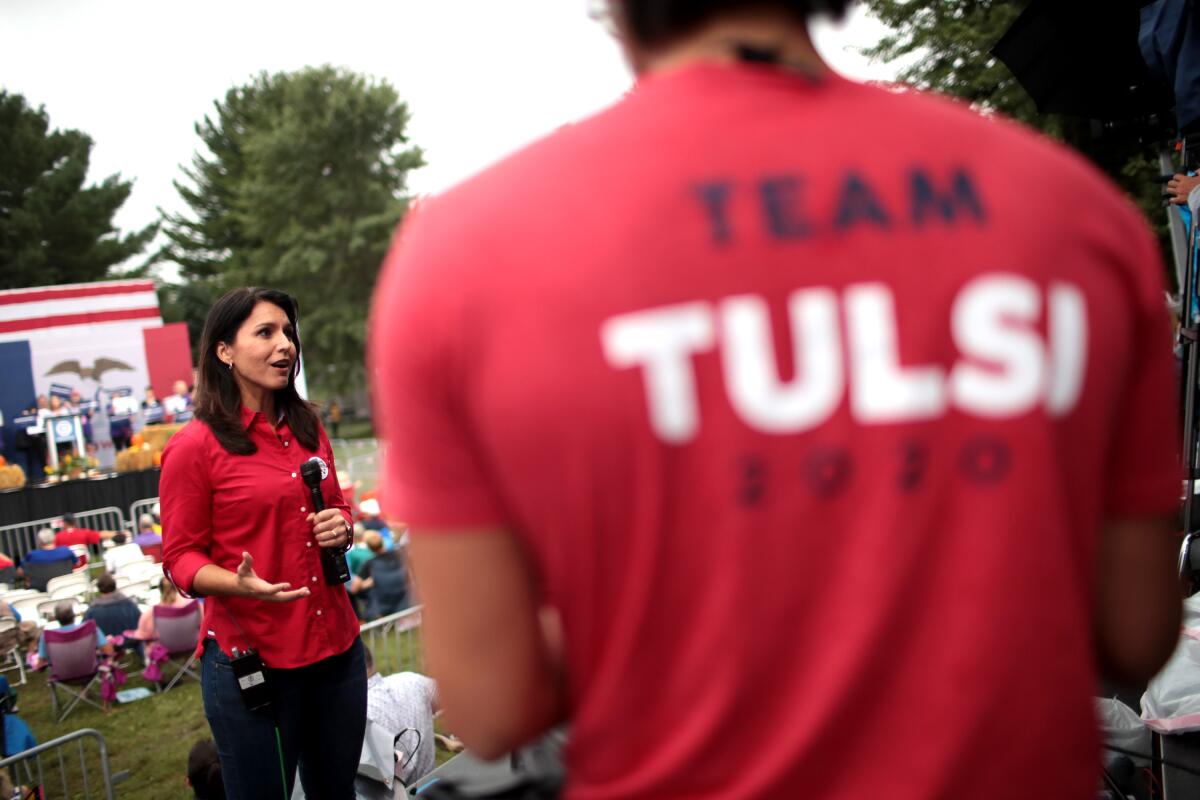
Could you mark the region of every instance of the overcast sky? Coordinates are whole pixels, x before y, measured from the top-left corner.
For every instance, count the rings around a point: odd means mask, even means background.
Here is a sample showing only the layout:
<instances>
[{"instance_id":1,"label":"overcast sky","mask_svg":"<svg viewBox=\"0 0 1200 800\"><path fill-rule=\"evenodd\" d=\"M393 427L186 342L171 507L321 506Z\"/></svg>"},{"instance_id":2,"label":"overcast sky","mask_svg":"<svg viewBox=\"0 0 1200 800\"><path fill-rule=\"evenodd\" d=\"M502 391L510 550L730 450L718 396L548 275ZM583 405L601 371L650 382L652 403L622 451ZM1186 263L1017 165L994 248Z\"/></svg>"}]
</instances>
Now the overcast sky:
<instances>
[{"instance_id":1,"label":"overcast sky","mask_svg":"<svg viewBox=\"0 0 1200 800\"><path fill-rule=\"evenodd\" d=\"M390 81L410 107L410 140L424 148L428 166L412 174L410 188L420 193L435 193L559 125L612 103L632 82L614 42L586 13L586 0L320 0L210 0L202 4L151 0L0 0L0 87L47 109L52 127L81 129L94 139L90 181L116 173L135 181L133 193L115 220L125 231L156 221L158 206L177 212L182 204L171 184L200 143L192 127L227 90L261 71L273 72L329 63ZM889 67L869 64L854 49L876 43L884 29L859 10L838 28L821 24L815 39L824 56L842 73L858 79L890 79Z\"/></svg>"}]
</instances>

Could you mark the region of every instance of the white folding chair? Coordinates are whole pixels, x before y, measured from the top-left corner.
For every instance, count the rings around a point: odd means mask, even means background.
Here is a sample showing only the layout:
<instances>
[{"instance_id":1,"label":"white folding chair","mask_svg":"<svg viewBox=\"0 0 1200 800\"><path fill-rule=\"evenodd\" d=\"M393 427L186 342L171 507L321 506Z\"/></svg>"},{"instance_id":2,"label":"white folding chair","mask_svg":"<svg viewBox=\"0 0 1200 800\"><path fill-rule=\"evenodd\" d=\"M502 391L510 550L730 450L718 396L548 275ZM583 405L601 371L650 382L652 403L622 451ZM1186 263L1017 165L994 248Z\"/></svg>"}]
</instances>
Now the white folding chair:
<instances>
[{"instance_id":1,"label":"white folding chair","mask_svg":"<svg viewBox=\"0 0 1200 800\"><path fill-rule=\"evenodd\" d=\"M52 589L49 593L50 599L56 600L77 598L81 595L85 594L87 585L86 584L69 584Z\"/></svg>"},{"instance_id":2,"label":"white folding chair","mask_svg":"<svg viewBox=\"0 0 1200 800\"><path fill-rule=\"evenodd\" d=\"M89 586L89 579L85 571L51 578L47 583L47 592L53 597L57 597L56 591L62 588L69 587L78 587L73 590L77 592L85 592Z\"/></svg>"},{"instance_id":3,"label":"white folding chair","mask_svg":"<svg viewBox=\"0 0 1200 800\"><path fill-rule=\"evenodd\" d=\"M143 598L152 592L152 582L148 579L132 582L122 589L126 595L136 597Z\"/></svg>"},{"instance_id":4,"label":"white folding chair","mask_svg":"<svg viewBox=\"0 0 1200 800\"><path fill-rule=\"evenodd\" d=\"M40 623L41 616L38 611L39 604L49 599L49 595L39 592L11 601L9 605L24 619L35 621Z\"/></svg>"},{"instance_id":5,"label":"white folding chair","mask_svg":"<svg viewBox=\"0 0 1200 800\"><path fill-rule=\"evenodd\" d=\"M37 613L40 618L47 619L52 619L57 605L65 600L71 600L73 604L76 620L80 619L88 607L78 599L73 597L54 599L55 598L44 599L37 604Z\"/></svg>"},{"instance_id":6,"label":"white folding chair","mask_svg":"<svg viewBox=\"0 0 1200 800\"><path fill-rule=\"evenodd\" d=\"M0 637L12 636L12 644L0 654L0 672L10 671L14 669L18 670L19 676L19 684L24 685L26 681L24 666L24 661L19 650L17 638L19 630L19 624L15 618L10 616L0 617Z\"/></svg>"}]
</instances>

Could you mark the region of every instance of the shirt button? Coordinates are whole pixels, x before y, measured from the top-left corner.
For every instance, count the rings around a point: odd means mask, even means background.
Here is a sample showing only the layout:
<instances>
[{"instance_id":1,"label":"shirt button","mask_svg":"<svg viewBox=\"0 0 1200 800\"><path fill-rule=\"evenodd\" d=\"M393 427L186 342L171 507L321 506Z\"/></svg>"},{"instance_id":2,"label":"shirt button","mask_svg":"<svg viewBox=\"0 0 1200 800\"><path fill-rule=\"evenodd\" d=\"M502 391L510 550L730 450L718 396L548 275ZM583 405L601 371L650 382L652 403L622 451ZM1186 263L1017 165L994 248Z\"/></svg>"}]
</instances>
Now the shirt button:
<instances>
[{"instance_id":1,"label":"shirt button","mask_svg":"<svg viewBox=\"0 0 1200 800\"><path fill-rule=\"evenodd\" d=\"M285 441L284 444L285 447L289 446L290 442L289 441Z\"/></svg>"},{"instance_id":2,"label":"shirt button","mask_svg":"<svg viewBox=\"0 0 1200 800\"><path fill-rule=\"evenodd\" d=\"M317 581L317 577L316 576L312 576L311 579L312 582L316 582Z\"/></svg>"},{"instance_id":3,"label":"shirt button","mask_svg":"<svg viewBox=\"0 0 1200 800\"><path fill-rule=\"evenodd\" d=\"M293 479L297 477L297 473L294 472L290 474Z\"/></svg>"},{"instance_id":4,"label":"shirt button","mask_svg":"<svg viewBox=\"0 0 1200 800\"><path fill-rule=\"evenodd\" d=\"M320 616L323 614L323 611L319 609L318 609L316 613L319 617Z\"/></svg>"},{"instance_id":5,"label":"shirt button","mask_svg":"<svg viewBox=\"0 0 1200 800\"><path fill-rule=\"evenodd\" d=\"M306 508L302 506L300 509L301 512L305 512Z\"/></svg>"},{"instance_id":6,"label":"shirt button","mask_svg":"<svg viewBox=\"0 0 1200 800\"><path fill-rule=\"evenodd\" d=\"M311 548L312 546L312 542L308 542L307 541L306 546Z\"/></svg>"}]
</instances>

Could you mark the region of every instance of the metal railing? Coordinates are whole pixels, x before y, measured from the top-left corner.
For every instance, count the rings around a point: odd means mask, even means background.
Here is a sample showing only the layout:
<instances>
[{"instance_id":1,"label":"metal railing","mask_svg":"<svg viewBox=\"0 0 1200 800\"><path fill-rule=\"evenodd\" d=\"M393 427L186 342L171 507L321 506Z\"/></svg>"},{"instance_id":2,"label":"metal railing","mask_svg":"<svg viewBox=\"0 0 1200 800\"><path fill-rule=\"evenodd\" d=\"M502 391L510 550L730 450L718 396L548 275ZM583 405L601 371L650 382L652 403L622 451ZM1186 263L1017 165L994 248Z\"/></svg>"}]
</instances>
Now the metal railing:
<instances>
[{"instance_id":1,"label":"metal railing","mask_svg":"<svg viewBox=\"0 0 1200 800\"><path fill-rule=\"evenodd\" d=\"M108 750L103 735L94 729L82 729L0 760L0 769L10 768L15 783L31 787L37 786L42 788L41 798L91 798L95 796L110 800L114 798L113 786L128 777L128 771L113 775L109 762ZM85 739L94 739L98 752L89 755L84 745ZM71 748L77 751L78 763L70 752Z\"/></svg>"},{"instance_id":2,"label":"metal railing","mask_svg":"<svg viewBox=\"0 0 1200 800\"><path fill-rule=\"evenodd\" d=\"M52 527L55 522L61 519L61 516L36 520L0 527L0 550L12 558L21 559L30 551L37 548L37 532L44 528ZM126 524L123 512L118 507L104 507L75 514L77 525L81 527L103 530L123 530Z\"/></svg>"},{"instance_id":3,"label":"metal railing","mask_svg":"<svg viewBox=\"0 0 1200 800\"><path fill-rule=\"evenodd\" d=\"M420 640L421 606L415 606L364 624L359 628L364 644L371 650L377 670L383 675L402 671L425 672L422 646Z\"/></svg>"},{"instance_id":4,"label":"metal railing","mask_svg":"<svg viewBox=\"0 0 1200 800\"><path fill-rule=\"evenodd\" d=\"M130 505L128 520L129 529L135 536L138 532L138 526L140 518L143 514L152 513L152 508L160 502L159 497L153 497L136 501Z\"/></svg>"},{"instance_id":5,"label":"metal railing","mask_svg":"<svg viewBox=\"0 0 1200 800\"><path fill-rule=\"evenodd\" d=\"M379 445L376 439L336 439L331 442L338 468L348 473L353 481L357 482L361 491L373 490L377 483Z\"/></svg>"}]
</instances>

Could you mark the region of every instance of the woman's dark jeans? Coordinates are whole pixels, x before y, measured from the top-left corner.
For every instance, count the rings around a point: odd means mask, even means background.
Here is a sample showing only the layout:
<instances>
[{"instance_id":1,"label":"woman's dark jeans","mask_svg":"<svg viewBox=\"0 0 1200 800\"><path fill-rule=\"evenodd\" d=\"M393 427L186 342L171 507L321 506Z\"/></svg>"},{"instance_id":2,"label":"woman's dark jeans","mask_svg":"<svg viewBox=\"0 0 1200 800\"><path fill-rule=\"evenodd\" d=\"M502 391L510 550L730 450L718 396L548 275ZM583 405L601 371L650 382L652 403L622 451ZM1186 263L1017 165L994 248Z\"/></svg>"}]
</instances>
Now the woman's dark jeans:
<instances>
[{"instance_id":1,"label":"woman's dark jeans","mask_svg":"<svg viewBox=\"0 0 1200 800\"><path fill-rule=\"evenodd\" d=\"M228 658L211 639L205 641L201 672L204 708L219 754L226 795L229 800L289 800L297 768L306 797L324 800L354 800L354 780L361 752L366 720L366 675L363 648L360 638L344 653L303 668L266 670L268 683L274 686L274 704L270 711L250 711L245 706ZM276 728L282 745L282 758L277 745Z\"/></svg>"}]
</instances>

